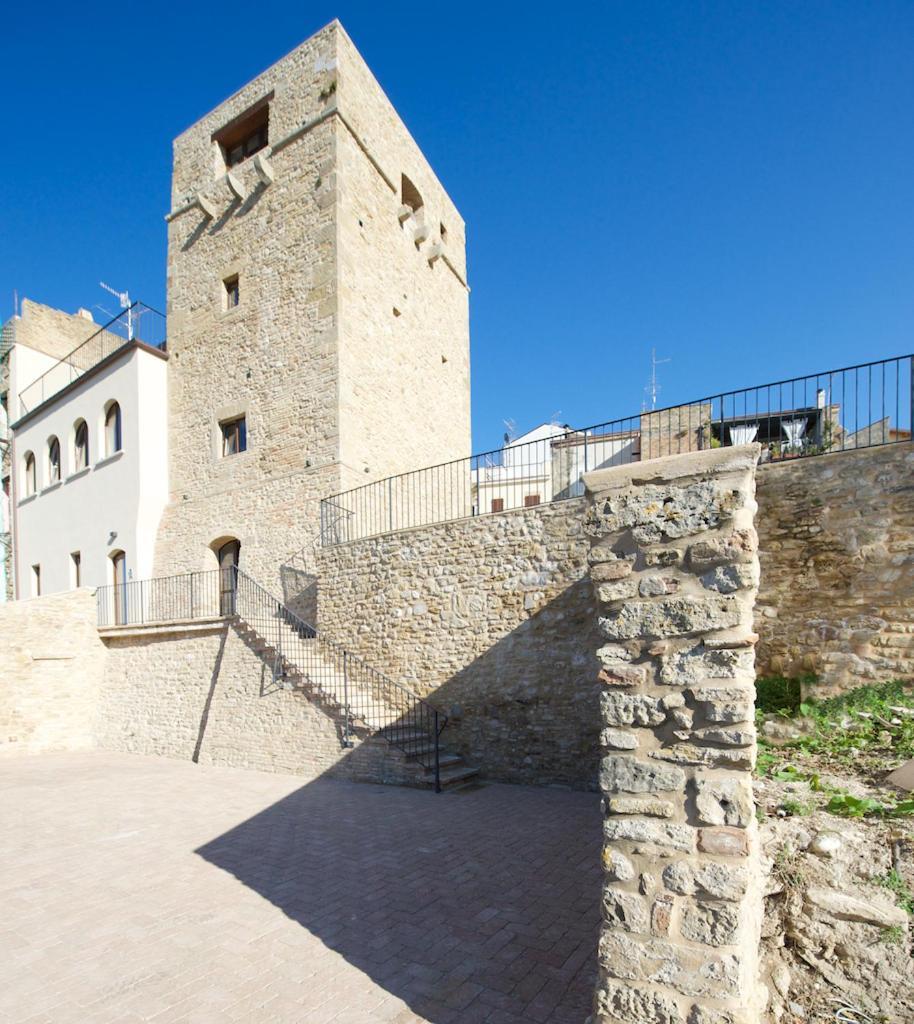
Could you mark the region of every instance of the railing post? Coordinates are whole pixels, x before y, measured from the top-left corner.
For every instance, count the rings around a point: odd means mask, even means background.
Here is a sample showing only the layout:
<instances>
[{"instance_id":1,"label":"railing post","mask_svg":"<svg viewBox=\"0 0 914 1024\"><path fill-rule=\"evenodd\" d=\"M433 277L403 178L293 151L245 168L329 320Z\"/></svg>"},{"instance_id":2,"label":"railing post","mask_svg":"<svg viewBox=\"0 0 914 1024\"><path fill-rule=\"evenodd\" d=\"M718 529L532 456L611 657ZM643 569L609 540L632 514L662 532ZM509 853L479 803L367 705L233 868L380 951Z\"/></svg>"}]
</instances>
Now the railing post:
<instances>
[{"instance_id":1,"label":"railing post","mask_svg":"<svg viewBox=\"0 0 914 1024\"><path fill-rule=\"evenodd\" d=\"M352 746L350 735L350 715L348 685L348 652L343 651L343 671L344 693L344 725L343 746L347 748Z\"/></svg>"},{"instance_id":2,"label":"railing post","mask_svg":"<svg viewBox=\"0 0 914 1024\"><path fill-rule=\"evenodd\" d=\"M438 714L437 708L433 710L434 733L434 745L435 767L435 793L441 793L440 772L439 741Z\"/></svg>"}]
</instances>

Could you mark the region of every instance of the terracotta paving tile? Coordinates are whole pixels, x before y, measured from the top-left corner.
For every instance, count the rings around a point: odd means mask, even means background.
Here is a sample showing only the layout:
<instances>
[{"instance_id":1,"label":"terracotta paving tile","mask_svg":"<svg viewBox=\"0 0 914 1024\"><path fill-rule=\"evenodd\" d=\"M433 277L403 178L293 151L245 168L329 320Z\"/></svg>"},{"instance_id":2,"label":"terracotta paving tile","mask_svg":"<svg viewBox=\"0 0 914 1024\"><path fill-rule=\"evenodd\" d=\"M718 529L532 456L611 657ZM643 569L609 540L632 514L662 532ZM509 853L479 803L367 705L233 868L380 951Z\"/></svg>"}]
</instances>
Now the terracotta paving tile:
<instances>
[{"instance_id":1,"label":"terracotta paving tile","mask_svg":"<svg viewBox=\"0 0 914 1024\"><path fill-rule=\"evenodd\" d=\"M207 1024L298 1024L583 1024L590 1010L599 915L600 821L596 795L493 784L459 796L322 779L306 784L298 778L137 756L93 752L9 758L0 761L0 805L4 809L0 843L0 950L0 1024Z\"/></svg>"}]
</instances>

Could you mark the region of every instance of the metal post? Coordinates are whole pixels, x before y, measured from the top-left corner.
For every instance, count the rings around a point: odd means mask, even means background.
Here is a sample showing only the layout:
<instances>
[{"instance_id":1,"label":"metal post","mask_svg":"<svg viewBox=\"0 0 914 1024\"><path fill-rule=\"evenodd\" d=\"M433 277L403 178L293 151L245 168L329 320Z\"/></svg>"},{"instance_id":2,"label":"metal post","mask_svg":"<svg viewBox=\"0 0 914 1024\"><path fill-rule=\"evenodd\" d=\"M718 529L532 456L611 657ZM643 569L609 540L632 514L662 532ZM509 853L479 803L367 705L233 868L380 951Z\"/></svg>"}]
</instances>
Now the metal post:
<instances>
[{"instance_id":1,"label":"metal post","mask_svg":"<svg viewBox=\"0 0 914 1024\"><path fill-rule=\"evenodd\" d=\"M344 651L343 654L344 700L344 727L343 746L347 748L352 746L350 735L350 716L348 686L348 652Z\"/></svg>"},{"instance_id":2,"label":"metal post","mask_svg":"<svg viewBox=\"0 0 914 1024\"><path fill-rule=\"evenodd\" d=\"M433 713L434 717L434 740L435 762L435 793L441 793L440 770L439 743L438 712L436 708Z\"/></svg>"}]
</instances>

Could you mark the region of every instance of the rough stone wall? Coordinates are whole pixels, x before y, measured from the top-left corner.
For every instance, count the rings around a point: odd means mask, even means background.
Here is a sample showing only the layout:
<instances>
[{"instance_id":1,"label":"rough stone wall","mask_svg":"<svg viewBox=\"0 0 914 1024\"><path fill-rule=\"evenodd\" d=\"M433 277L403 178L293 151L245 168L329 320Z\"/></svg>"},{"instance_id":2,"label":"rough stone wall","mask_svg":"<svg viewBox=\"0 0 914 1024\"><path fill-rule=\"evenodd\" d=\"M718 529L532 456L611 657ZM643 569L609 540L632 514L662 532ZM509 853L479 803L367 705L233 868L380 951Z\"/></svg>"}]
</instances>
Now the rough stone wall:
<instances>
[{"instance_id":1,"label":"rough stone wall","mask_svg":"<svg viewBox=\"0 0 914 1024\"><path fill-rule=\"evenodd\" d=\"M388 675L412 687L452 716L444 737L448 745L482 768L489 778L522 783L555 783L582 787L595 786L597 770L597 685L593 659L595 624L593 599L586 577L587 541L581 530L582 498L563 503L480 517L322 549L319 555L319 618L321 630Z\"/></svg>"},{"instance_id":2,"label":"rough stone wall","mask_svg":"<svg viewBox=\"0 0 914 1024\"><path fill-rule=\"evenodd\" d=\"M671 455L696 451L710 447L709 437L710 433L711 405L706 403L681 406L650 413L642 413L640 417L640 444L642 461Z\"/></svg>"},{"instance_id":3,"label":"rough stone wall","mask_svg":"<svg viewBox=\"0 0 914 1024\"><path fill-rule=\"evenodd\" d=\"M758 883L760 860L751 782L755 754L752 610L759 574L754 525L754 472L760 446L752 445L658 460L648 465L599 471L585 478L589 501L584 528L593 541L590 573L599 607L602 747L600 783L603 792L605 881L602 902L604 919L599 943L595 1022L636 1024L747 1024L758 1021L762 1007L758 971L761 900Z\"/></svg>"},{"instance_id":4,"label":"rough stone wall","mask_svg":"<svg viewBox=\"0 0 914 1024\"><path fill-rule=\"evenodd\" d=\"M0 604L0 648L3 664L3 681L0 687L0 753L33 753L90 748L94 745L94 720L103 673L106 653L96 629L96 606L93 592L84 589L51 596Z\"/></svg>"},{"instance_id":5,"label":"rough stone wall","mask_svg":"<svg viewBox=\"0 0 914 1024\"><path fill-rule=\"evenodd\" d=\"M815 692L838 691L867 683L914 677L914 489L910 486L914 467L914 444L902 443L760 467L757 482L759 510L758 525L762 581L756 612L756 630L760 635L757 659L759 675L816 673L819 681Z\"/></svg>"},{"instance_id":6,"label":"rough stone wall","mask_svg":"<svg viewBox=\"0 0 914 1024\"><path fill-rule=\"evenodd\" d=\"M103 640L109 654L98 703L96 731L100 748L167 756L201 762L294 774L310 779L328 772L335 776L359 780L413 784L421 782L421 770L380 739L359 739L354 748L342 748L340 719L296 690L284 688L273 680L270 664L230 624L219 622L107 632Z\"/></svg>"}]
</instances>

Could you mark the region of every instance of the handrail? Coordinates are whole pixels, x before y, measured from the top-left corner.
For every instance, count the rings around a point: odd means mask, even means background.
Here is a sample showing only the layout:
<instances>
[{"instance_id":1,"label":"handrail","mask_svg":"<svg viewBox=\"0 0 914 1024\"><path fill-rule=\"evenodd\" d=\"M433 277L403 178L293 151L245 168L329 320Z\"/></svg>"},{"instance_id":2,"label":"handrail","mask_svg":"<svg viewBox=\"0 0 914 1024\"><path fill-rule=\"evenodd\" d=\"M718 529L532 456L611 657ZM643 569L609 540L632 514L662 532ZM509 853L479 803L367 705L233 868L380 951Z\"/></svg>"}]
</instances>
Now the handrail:
<instances>
[{"instance_id":1,"label":"handrail","mask_svg":"<svg viewBox=\"0 0 914 1024\"><path fill-rule=\"evenodd\" d=\"M329 546L405 530L559 501L583 495L583 476L591 470L756 440L762 444L762 462L780 463L798 458L910 441L914 422L914 355L909 354L718 393L694 401L642 411L629 416L577 429L543 423L538 439L506 442L504 447L391 476L325 497L321 502L321 545Z\"/></svg>"},{"instance_id":2,"label":"handrail","mask_svg":"<svg viewBox=\"0 0 914 1024\"><path fill-rule=\"evenodd\" d=\"M342 718L342 745L349 748L354 734L378 734L435 775L435 790L440 793L440 756L438 740L449 718L405 685L390 678L341 645L320 635L319 631L245 573L236 567L112 584L98 588L96 596L99 627L161 624L203 619L225 618L244 623L253 636L273 652L272 677L310 688L335 707Z\"/></svg>"},{"instance_id":3,"label":"handrail","mask_svg":"<svg viewBox=\"0 0 914 1024\"><path fill-rule=\"evenodd\" d=\"M51 367L30 383L18 395L22 414L30 412L106 358L132 342L137 341L163 351L166 347L165 328L166 318L161 312L139 301L134 301L130 306L101 326ZM152 314L153 334L144 339L140 338L137 333L141 318L147 314ZM126 336L119 334L120 329Z\"/></svg>"}]
</instances>

